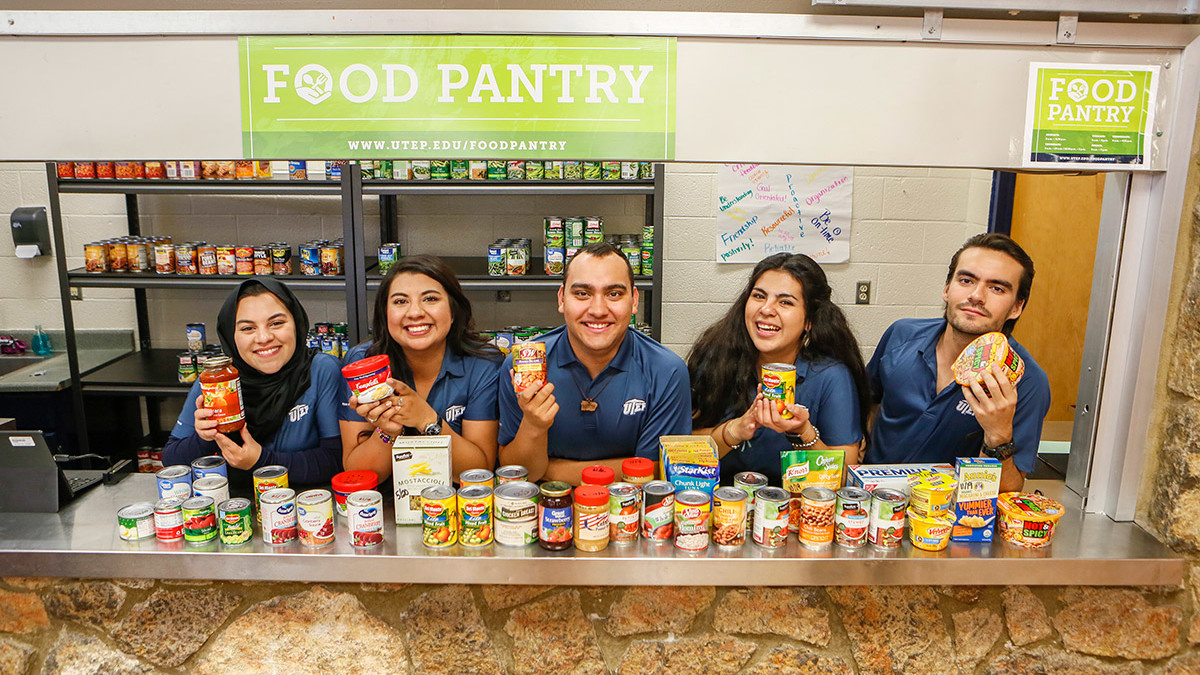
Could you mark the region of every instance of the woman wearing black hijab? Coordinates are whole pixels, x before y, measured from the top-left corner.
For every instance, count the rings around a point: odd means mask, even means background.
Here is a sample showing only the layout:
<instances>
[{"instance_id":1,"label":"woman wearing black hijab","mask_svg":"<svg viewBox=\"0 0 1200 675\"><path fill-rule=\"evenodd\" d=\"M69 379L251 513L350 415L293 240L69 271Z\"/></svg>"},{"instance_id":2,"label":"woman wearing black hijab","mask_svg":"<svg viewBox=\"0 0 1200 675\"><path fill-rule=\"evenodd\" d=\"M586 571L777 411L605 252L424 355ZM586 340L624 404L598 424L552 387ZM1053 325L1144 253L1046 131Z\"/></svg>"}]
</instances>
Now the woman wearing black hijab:
<instances>
[{"instance_id":1,"label":"woman wearing black hijab","mask_svg":"<svg viewBox=\"0 0 1200 675\"><path fill-rule=\"evenodd\" d=\"M222 454L231 469L250 471L261 466L277 464L288 468L290 483L309 484L326 482L341 469L342 443L350 391L341 375L338 359L305 346L303 340L309 327L307 314L292 292L282 283L269 277L246 280L227 298L218 315L217 331L223 351L230 356L239 373L246 425L230 436L216 431L211 410L201 407L200 382L195 383L162 454L164 465L186 464L203 455ZM244 482L244 478L231 471L231 482Z\"/></svg>"}]
</instances>

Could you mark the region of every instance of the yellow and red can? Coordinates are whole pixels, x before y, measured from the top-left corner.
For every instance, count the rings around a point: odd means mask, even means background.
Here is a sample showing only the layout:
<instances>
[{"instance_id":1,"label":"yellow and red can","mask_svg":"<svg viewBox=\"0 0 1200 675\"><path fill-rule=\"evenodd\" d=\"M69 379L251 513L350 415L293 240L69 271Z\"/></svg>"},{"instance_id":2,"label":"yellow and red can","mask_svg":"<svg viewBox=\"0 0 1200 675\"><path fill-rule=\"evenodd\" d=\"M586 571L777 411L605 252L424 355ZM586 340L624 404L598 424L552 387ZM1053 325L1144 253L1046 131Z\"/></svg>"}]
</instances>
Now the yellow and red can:
<instances>
[{"instance_id":1,"label":"yellow and red can","mask_svg":"<svg viewBox=\"0 0 1200 675\"><path fill-rule=\"evenodd\" d=\"M546 383L547 375L547 368L545 344L538 342L520 342L513 347L513 369L514 375L513 382L515 391L519 393L530 387L539 388Z\"/></svg>"},{"instance_id":2,"label":"yellow and red can","mask_svg":"<svg viewBox=\"0 0 1200 675\"><path fill-rule=\"evenodd\" d=\"M785 406L795 404L796 370L795 365L784 363L769 363L762 366L761 373L762 394L765 399L774 401L777 409L783 419L792 419L792 414Z\"/></svg>"}]
</instances>

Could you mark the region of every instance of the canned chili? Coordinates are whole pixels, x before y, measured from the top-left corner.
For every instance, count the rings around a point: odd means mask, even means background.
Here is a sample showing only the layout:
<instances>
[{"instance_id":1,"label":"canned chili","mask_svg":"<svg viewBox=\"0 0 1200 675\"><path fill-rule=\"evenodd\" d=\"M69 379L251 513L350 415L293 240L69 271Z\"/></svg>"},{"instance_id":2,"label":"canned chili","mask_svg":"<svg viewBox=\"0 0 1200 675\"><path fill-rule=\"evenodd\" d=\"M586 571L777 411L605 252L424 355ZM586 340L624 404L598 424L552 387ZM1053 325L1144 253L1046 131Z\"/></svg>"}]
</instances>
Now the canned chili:
<instances>
[{"instance_id":1,"label":"canned chili","mask_svg":"<svg viewBox=\"0 0 1200 675\"><path fill-rule=\"evenodd\" d=\"M748 501L749 497L746 491L738 487L723 486L714 490L711 521L712 540L717 546L735 548L744 545L746 538Z\"/></svg>"}]
</instances>

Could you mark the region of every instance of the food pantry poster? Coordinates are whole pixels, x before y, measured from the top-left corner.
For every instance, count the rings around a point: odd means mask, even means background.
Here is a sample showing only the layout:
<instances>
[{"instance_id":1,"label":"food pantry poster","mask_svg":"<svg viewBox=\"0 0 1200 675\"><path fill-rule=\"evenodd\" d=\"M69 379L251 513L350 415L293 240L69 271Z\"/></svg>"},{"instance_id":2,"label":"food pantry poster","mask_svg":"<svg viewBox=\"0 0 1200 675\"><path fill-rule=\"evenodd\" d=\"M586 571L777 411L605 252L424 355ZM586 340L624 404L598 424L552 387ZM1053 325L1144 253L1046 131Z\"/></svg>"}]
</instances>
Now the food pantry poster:
<instances>
[{"instance_id":1,"label":"food pantry poster","mask_svg":"<svg viewBox=\"0 0 1200 675\"><path fill-rule=\"evenodd\" d=\"M1057 168L1085 168L1112 164L1149 166L1159 68L1155 66L1115 66L1080 64L1030 63L1030 70L1023 158L1025 166L1053 166Z\"/></svg>"},{"instance_id":2,"label":"food pantry poster","mask_svg":"<svg viewBox=\"0 0 1200 675\"><path fill-rule=\"evenodd\" d=\"M246 158L557 159L673 160L676 39L643 37L413 35L409 36L295 36L243 37L239 40L243 149Z\"/></svg>"},{"instance_id":3,"label":"food pantry poster","mask_svg":"<svg viewBox=\"0 0 1200 675\"><path fill-rule=\"evenodd\" d=\"M848 167L746 164L723 164L718 169L717 192L717 261L724 263L755 263L767 256L782 252L805 254L820 263L840 263L849 261L849 245L852 208L853 170Z\"/></svg>"}]
</instances>

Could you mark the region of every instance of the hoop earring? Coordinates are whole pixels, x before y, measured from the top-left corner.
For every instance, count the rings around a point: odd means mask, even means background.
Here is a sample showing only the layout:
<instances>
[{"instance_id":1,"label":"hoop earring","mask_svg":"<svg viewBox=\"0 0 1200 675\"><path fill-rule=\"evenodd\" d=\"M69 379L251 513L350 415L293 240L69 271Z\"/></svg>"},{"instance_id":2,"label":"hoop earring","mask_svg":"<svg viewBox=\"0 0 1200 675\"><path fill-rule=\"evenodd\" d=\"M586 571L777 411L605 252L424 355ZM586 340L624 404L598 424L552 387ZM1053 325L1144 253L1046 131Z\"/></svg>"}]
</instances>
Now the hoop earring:
<instances>
[{"instance_id":1,"label":"hoop earring","mask_svg":"<svg viewBox=\"0 0 1200 675\"><path fill-rule=\"evenodd\" d=\"M801 349L806 349L809 347L811 340L811 336L810 331L805 331L802 336L800 344Z\"/></svg>"}]
</instances>

